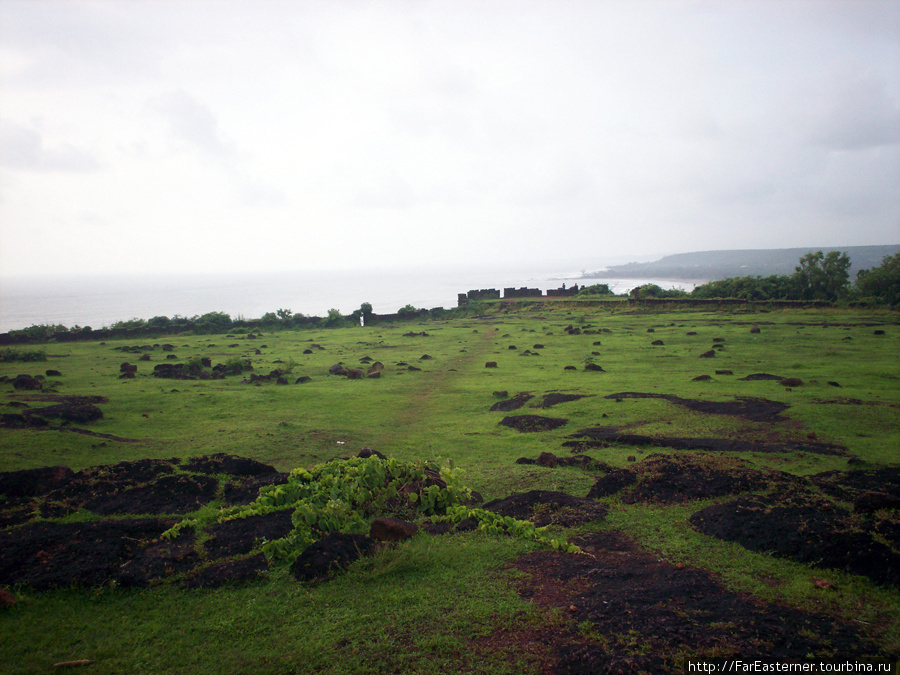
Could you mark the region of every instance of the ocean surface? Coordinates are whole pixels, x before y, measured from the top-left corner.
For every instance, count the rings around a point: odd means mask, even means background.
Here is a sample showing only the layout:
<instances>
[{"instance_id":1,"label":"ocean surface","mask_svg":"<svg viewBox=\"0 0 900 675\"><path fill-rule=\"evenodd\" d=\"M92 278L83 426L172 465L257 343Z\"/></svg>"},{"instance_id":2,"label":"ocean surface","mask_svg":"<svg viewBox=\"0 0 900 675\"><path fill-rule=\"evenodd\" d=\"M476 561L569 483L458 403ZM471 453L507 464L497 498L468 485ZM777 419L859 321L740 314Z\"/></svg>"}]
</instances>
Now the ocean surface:
<instances>
[{"instance_id":1,"label":"ocean surface","mask_svg":"<svg viewBox=\"0 0 900 675\"><path fill-rule=\"evenodd\" d=\"M376 313L392 313L409 304L417 308L456 307L458 294L472 289L518 287L539 288L544 291L563 286L607 283L618 294L645 283L656 283L664 288L693 289L694 283L661 280L581 278L584 270L573 263L515 268L464 267L386 271L291 272L150 276L109 276L0 278L0 332L43 324L100 328L134 318L149 319L156 316L196 316L215 311L227 312L233 318L253 319L282 308L307 315L325 316L332 307L347 315L368 301ZM590 270L603 269L605 265L586 267Z\"/></svg>"}]
</instances>

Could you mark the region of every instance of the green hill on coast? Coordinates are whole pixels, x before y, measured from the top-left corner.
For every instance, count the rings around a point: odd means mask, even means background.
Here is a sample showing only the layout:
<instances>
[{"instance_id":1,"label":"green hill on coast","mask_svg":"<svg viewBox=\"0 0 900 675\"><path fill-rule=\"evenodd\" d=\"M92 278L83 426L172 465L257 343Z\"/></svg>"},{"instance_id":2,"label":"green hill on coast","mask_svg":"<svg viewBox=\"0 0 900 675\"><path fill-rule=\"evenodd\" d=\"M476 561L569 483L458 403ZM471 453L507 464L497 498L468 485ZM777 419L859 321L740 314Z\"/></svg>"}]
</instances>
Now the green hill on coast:
<instances>
[{"instance_id":1,"label":"green hill on coast","mask_svg":"<svg viewBox=\"0 0 900 675\"><path fill-rule=\"evenodd\" d=\"M683 253L666 256L656 261L641 263L634 262L609 267L605 270L584 274L585 278L637 278L690 279L718 280L732 277L786 275L793 273L799 259L808 253L820 250L826 253L833 251L846 252L851 260L850 277L854 280L858 271L880 265L884 257L900 252L900 244L893 245L807 248L723 250Z\"/></svg>"}]
</instances>

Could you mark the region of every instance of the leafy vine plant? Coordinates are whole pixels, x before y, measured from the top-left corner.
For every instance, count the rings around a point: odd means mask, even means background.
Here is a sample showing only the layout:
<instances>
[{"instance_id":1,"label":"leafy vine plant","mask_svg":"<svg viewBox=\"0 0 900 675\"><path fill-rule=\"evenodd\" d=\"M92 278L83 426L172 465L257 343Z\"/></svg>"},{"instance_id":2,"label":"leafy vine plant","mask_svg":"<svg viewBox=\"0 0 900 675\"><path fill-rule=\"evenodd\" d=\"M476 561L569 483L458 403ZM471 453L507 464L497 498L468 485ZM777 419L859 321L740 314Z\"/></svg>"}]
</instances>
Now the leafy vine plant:
<instances>
[{"instance_id":1,"label":"leafy vine plant","mask_svg":"<svg viewBox=\"0 0 900 675\"><path fill-rule=\"evenodd\" d=\"M263 487L255 501L248 504L200 512L196 517L182 520L164 533L163 537L172 539L188 528L201 529L215 522L222 522L291 509L293 529L287 536L263 543L262 550L269 559L294 561L305 548L330 532L366 534L373 518L386 514L397 514L409 517L430 517L431 521L457 523L470 518L477 520L479 530L488 533L518 536L564 552L581 553L577 546L547 536L531 522L502 516L487 510L470 506L472 491L460 482L462 470L453 466L452 459L444 466L425 460L402 462L392 458L386 460L374 455L332 461L309 470L298 468L290 472L286 483Z\"/></svg>"}]
</instances>

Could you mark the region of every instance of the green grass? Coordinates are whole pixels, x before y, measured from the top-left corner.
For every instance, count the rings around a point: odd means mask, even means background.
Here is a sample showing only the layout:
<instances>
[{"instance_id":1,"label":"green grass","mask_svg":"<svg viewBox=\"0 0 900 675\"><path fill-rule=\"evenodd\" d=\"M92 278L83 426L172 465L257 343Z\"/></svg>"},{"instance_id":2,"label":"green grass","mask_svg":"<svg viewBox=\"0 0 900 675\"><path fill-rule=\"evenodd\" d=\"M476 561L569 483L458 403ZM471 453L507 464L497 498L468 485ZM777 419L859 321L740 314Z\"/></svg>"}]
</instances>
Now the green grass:
<instances>
[{"instance_id":1,"label":"green grass","mask_svg":"<svg viewBox=\"0 0 900 675\"><path fill-rule=\"evenodd\" d=\"M524 303L513 306L487 305L487 316L338 329L268 333L258 338L186 335L166 338L183 363L193 356L209 356L214 363L248 357L259 375L292 361L291 382L305 374L313 379L304 385L241 384L242 375L219 380L176 381L151 378L152 366L166 361L163 350L153 350L150 363L114 349L132 342L48 344L42 363L0 362L0 376L60 370L44 384L60 394L105 396L104 418L84 428L137 442L125 442L54 430L0 429L0 471L64 464L74 469L124 460L196 456L220 451L256 458L283 470L312 466L371 447L400 460L450 458L466 471L464 482L490 499L529 489L559 490L583 497L595 480L587 471L514 464L516 458L567 452L561 445L570 433L595 425L624 427L636 434L703 437L722 436L770 442L816 438L841 445L870 466L900 462L900 319L890 312L871 310L806 310L717 313L692 311L661 313L634 310L623 303L581 306L576 302ZM562 625L567 620L521 599L514 590L515 573L503 565L535 545L473 533L442 538L421 536L357 564L345 575L312 588L295 582L282 566L252 585L194 592L167 585L139 591L70 589L38 594L19 588L21 603L0 612L0 664L12 673L46 672L55 661L94 658L91 672L179 673L536 672L535 656L497 647L494 634ZM845 573L811 569L703 536L690 528L686 519L706 503L664 508L610 502L611 513L601 526L625 531L662 557L708 569L728 587L768 601L819 611L856 622L885 649L900 649L900 594ZM723 401L742 395L788 402L787 421L771 425L697 413L662 399L605 399L608 394L630 391ZM756 465L799 474L848 469L847 456L754 454L740 456ZM583 393L588 397L547 409L523 408L513 413L490 412L497 391L543 393ZM552 432L521 434L497 423L511 413L568 418L566 426ZM351 380L326 374L334 362L357 368L365 355L386 364L380 379ZM588 452L616 467L664 449L620 446ZM791 391L773 381L743 382L737 379L758 371L802 379ZM840 593L824 594L811 586L811 576L832 580ZM0 384L0 401L29 400L6 382ZM138 364L137 379L119 379L120 363ZM726 347L710 359L698 358L721 336ZM588 357L605 368L604 374L583 371ZM570 335L563 330L569 325L605 333ZM586 528L552 533L572 537ZM403 337L409 332L429 332L429 337ZM705 373L712 381L692 381Z\"/></svg>"}]
</instances>

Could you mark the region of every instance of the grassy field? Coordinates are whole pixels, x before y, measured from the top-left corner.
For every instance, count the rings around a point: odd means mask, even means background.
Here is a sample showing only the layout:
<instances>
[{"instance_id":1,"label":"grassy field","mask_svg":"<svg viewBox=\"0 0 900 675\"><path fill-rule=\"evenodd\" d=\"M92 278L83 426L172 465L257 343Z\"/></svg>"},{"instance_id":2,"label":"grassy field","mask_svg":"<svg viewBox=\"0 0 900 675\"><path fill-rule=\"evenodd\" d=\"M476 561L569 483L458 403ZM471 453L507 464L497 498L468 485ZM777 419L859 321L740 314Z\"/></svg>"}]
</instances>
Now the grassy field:
<instances>
[{"instance_id":1,"label":"grassy field","mask_svg":"<svg viewBox=\"0 0 900 675\"><path fill-rule=\"evenodd\" d=\"M879 310L701 311L646 312L620 305L605 309L569 301L492 305L485 316L350 328L275 332L258 335L188 335L130 342L46 344L47 361L0 363L0 377L60 371L44 380L44 389L63 395L104 396L103 418L82 427L92 432L0 428L0 472L64 464L72 469L146 458L194 457L222 451L259 460L285 471L354 455L365 446L401 460L450 459L465 471L465 483L489 500L536 488L585 496L599 475L581 468L514 463L547 452L568 456L562 443L577 430L605 425L653 437L717 438L775 443L816 441L845 447L841 454L752 452L732 453L754 468L778 470L799 476L900 464L900 316ZM45 672L56 662L91 658L89 672L182 673L542 672L553 655L538 637L523 646L517 637L578 629L566 614L523 599L515 589L523 574L507 564L539 545L475 531L444 537L421 535L353 565L347 573L314 587L296 582L282 565L258 582L209 590L183 590L169 583L146 589L62 589L38 593L15 587L18 603L0 611L0 670L13 673ZM853 623L885 652L900 653L900 591L845 572L812 568L698 533L687 520L716 499L673 505L630 503L614 495L601 500L611 509L605 520L568 529L550 526L552 536L566 538L602 529L626 533L660 558L712 572L725 588L772 603L826 614ZM244 382L248 373L212 380L163 380L150 375L168 354L223 363L234 357L250 359L257 374L292 365L287 385ZM751 396L788 405L781 419L760 421L698 411L659 397L606 397L631 392L721 403ZM653 453L678 454L669 447L616 444L583 452L614 467L627 467ZM535 414L568 420L560 429L526 434L498 424L508 414ZM380 378L355 380L327 374L336 362L357 368L366 356L386 366ZM502 391L535 395L518 413L490 411ZM585 396L545 410L528 407L550 392ZM118 348L170 342L174 350L149 349L150 362ZM801 380L790 388L771 380L740 380L756 372ZM7 381L0 384L5 402L30 400ZM119 378L123 361L139 366L135 379ZM825 578L836 591L824 594L811 580ZM603 372L584 369L589 362L602 366ZM716 344L715 357L699 358Z\"/></svg>"}]
</instances>

